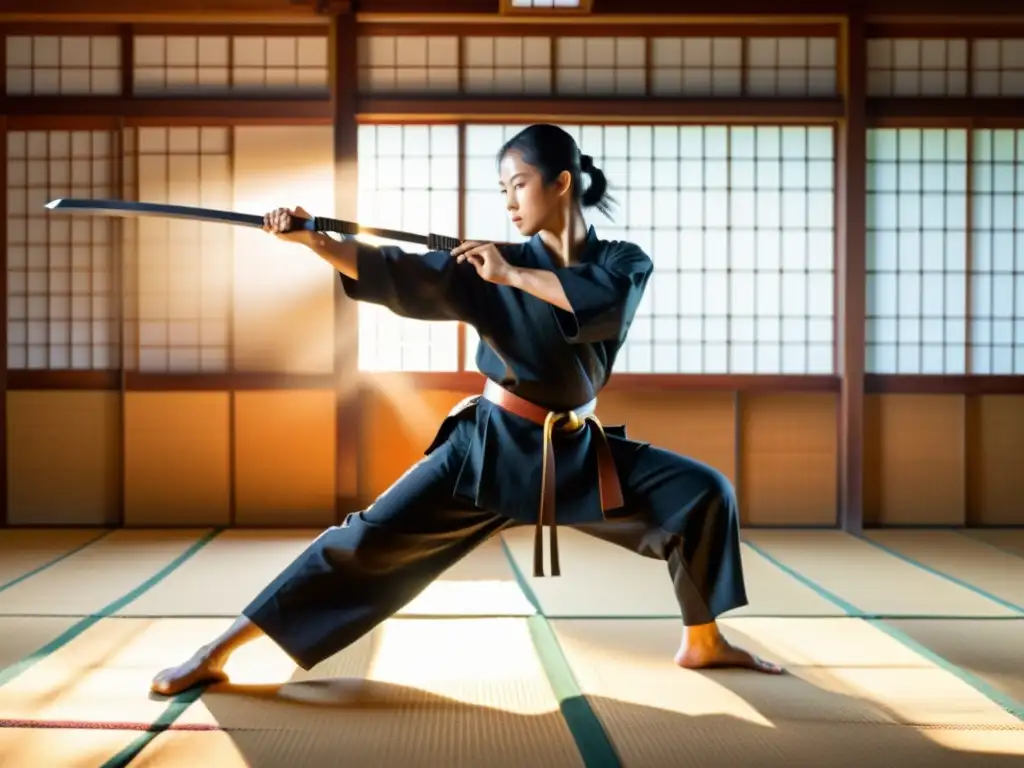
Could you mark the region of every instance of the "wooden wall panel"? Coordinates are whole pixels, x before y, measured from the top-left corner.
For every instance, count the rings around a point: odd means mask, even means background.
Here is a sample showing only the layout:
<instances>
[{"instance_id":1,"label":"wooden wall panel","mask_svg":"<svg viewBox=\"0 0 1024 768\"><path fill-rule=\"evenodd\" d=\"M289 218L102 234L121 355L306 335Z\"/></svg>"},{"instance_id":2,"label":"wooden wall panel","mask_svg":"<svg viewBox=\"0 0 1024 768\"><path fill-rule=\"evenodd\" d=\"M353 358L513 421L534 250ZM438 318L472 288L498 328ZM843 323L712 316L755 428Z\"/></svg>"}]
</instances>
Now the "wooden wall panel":
<instances>
[{"instance_id":1,"label":"wooden wall panel","mask_svg":"<svg viewBox=\"0 0 1024 768\"><path fill-rule=\"evenodd\" d=\"M866 398L865 501L871 511L866 520L883 525L959 525L965 523L965 477L964 454L965 426L964 397L957 395L880 395Z\"/></svg>"},{"instance_id":2,"label":"wooden wall panel","mask_svg":"<svg viewBox=\"0 0 1024 768\"><path fill-rule=\"evenodd\" d=\"M176 392L144 393L128 393L125 405L126 497L125 519L127 525L227 525L230 517L230 481L229 394L221 392Z\"/></svg>"},{"instance_id":3,"label":"wooden wall panel","mask_svg":"<svg viewBox=\"0 0 1024 768\"><path fill-rule=\"evenodd\" d=\"M465 397L465 393L441 391L407 389L395 380L387 385L371 379L374 383L363 394L362 424L361 479L360 495L367 504L386 490L414 463L421 459L442 421L452 407Z\"/></svg>"},{"instance_id":4,"label":"wooden wall panel","mask_svg":"<svg viewBox=\"0 0 1024 768\"><path fill-rule=\"evenodd\" d=\"M602 422L608 425L626 423L628 436L634 439L651 442L659 447L674 451L713 466L736 484L734 398L733 393L686 393L652 392L639 396L635 393L613 391L601 395L598 415Z\"/></svg>"},{"instance_id":5,"label":"wooden wall panel","mask_svg":"<svg viewBox=\"0 0 1024 768\"><path fill-rule=\"evenodd\" d=\"M733 400L730 393L701 393L691 394L647 393L642 400L623 392L609 392L601 397L598 414L604 424L627 423L629 436L681 453L714 466L735 482ZM364 395L362 468L364 480L363 494L368 502L384 491L423 455L445 415L466 395L454 392L405 390L392 383L386 388L379 384Z\"/></svg>"},{"instance_id":6,"label":"wooden wall panel","mask_svg":"<svg viewBox=\"0 0 1024 768\"><path fill-rule=\"evenodd\" d=\"M835 525L837 508L837 481L836 396L829 394L743 394L740 403L740 461L741 515L744 523L755 525Z\"/></svg>"},{"instance_id":7,"label":"wooden wall panel","mask_svg":"<svg viewBox=\"0 0 1024 768\"><path fill-rule=\"evenodd\" d=\"M973 525L1024 525L1024 396L983 396L968 400L968 520Z\"/></svg>"},{"instance_id":8,"label":"wooden wall panel","mask_svg":"<svg viewBox=\"0 0 1024 768\"><path fill-rule=\"evenodd\" d=\"M334 523L334 393L330 391L237 392L235 396L235 467L230 471L230 399L227 393L128 393L126 405L126 525L211 525L229 523L232 475L235 483L236 523L242 525L322 527ZM972 397L967 407L961 396L883 395L866 399L866 523L888 525L959 525L965 523L988 525L1024 525L1024 476L1019 467L1024 450L1024 398L1009 396ZM735 428L731 393L646 393L608 392L602 397L599 415L606 424L627 423L631 436L692 457L718 468L739 487L745 525L833 524L836 500L834 395L743 395L739 431ZM18 391L7 394L11 525L116 523L119 500L119 394L106 392ZM414 390L389 377L370 379L364 397L360 495L368 504L419 459L445 415L466 394L459 392ZM735 462L737 432L741 449L739 465ZM966 440L969 471L963 466Z\"/></svg>"},{"instance_id":9,"label":"wooden wall panel","mask_svg":"<svg viewBox=\"0 0 1024 768\"><path fill-rule=\"evenodd\" d=\"M256 229L238 228L234 238L234 365L237 370L247 371L301 373L332 373L334 368L334 283L337 273L307 249L280 241ZM260 214L279 207L303 207L312 215L334 215L333 128L329 126L240 126L235 128L233 157L234 171L234 206L237 211Z\"/></svg>"},{"instance_id":10,"label":"wooden wall panel","mask_svg":"<svg viewBox=\"0 0 1024 768\"><path fill-rule=\"evenodd\" d=\"M11 525L102 525L117 523L119 502L119 397L118 393L57 391L19 391L7 393L8 489L9 521Z\"/></svg>"},{"instance_id":11,"label":"wooden wall panel","mask_svg":"<svg viewBox=\"0 0 1024 768\"><path fill-rule=\"evenodd\" d=\"M335 391L273 391L239 392L235 394L235 436L236 523L241 526L325 527L335 523Z\"/></svg>"}]
</instances>

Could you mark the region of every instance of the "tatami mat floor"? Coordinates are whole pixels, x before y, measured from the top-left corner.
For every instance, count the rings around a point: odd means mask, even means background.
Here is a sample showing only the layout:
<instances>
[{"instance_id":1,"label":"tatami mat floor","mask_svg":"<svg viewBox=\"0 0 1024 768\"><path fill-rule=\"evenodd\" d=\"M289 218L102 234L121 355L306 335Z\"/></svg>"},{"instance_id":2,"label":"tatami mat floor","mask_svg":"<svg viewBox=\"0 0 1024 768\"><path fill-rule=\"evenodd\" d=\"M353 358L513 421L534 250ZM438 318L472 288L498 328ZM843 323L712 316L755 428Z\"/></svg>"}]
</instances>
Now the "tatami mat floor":
<instances>
[{"instance_id":1,"label":"tatami mat floor","mask_svg":"<svg viewBox=\"0 0 1024 768\"><path fill-rule=\"evenodd\" d=\"M745 531L744 556L751 604L722 620L729 637L788 667L790 674L776 678L731 671L685 672L670 662L679 636L679 617L664 564L638 557L567 529L561 534L563 577L531 579L531 530L520 529L491 540L377 630L310 672L301 672L268 641L249 645L231 661L232 685L167 700L147 694L151 675L222 630L253 595L317 534L313 531L0 531L0 768L15 768L319 766L588 766L670 767L681 766L1018 766L1024 763L1024 533L1020 531L873 531L860 538L835 531Z\"/></svg>"}]
</instances>

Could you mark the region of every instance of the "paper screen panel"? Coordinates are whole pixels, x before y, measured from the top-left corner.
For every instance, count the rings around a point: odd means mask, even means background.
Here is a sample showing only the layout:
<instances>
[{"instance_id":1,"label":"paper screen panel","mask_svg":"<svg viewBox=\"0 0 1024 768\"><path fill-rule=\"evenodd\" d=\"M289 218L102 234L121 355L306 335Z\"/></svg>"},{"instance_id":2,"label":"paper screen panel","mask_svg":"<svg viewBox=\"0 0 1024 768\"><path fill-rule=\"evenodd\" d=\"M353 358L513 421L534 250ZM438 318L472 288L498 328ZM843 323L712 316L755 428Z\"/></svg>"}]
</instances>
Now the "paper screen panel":
<instances>
[{"instance_id":1,"label":"paper screen panel","mask_svg":"<svg viewBox=\"0 0 1024 768\"><path fill-rule=\"evenodd\" d=\"M334 371L335 345L346 343L335 335L334 294L339 276L335 269L306 248L276 238L256 228L235 227L233 257L224 256L232 272L233 341L232 360L236 371L302 374L328 374ZM234 129L232 209L260 214L281 207L301 207L313 216L334 216L334 185L333 126L239 126Z\"/></svg>"},{"instance_id":2,"label":"paper screen panel","mask_svg":"<svg viewBox=\"0 0 1024 768\"><path fill-rule=\"evenodd\" d=\"M739 96L742 92L743 40L739 38L656 37L651 40L651 94L657 96Z\"/></svg>"},{"instance_id":3,"label":"paper screen panel","mask_svg":"<svg viewBox=\"0 0 1024 768\"><path fill-rule=\"evenodd\" d=\"M832 370L834 250L833 217L833 141L831 129L790 126L586 126L569 128L614 185L618 206L612 223L590 214L603 238L634 241L652 256L656 269L617 366L618 371L638 373L826 373Z\"/></svg>"},{"instance_id":4,"label":"paper screen panel","mask_svg":"<svg viewBox=\"0 0 1024 768\"><path fill-rule=\"evenodd\" d=\"M161 94L182 95L193 93L226 93L230 85L230 38L224 35L184 36L169 36L139 35L134 38L134 57L133 80L135 93L142 96Z\"/></svg>"},{"instance_id":5,"label":"paper screen panel","mask_svg":"<svg viewBox=\"0 0 1024 768\"><path fill-rule=\"evenodd\" d=\"M372 35L360 37L358 41L358 73L360 90L365 93L457 93L459 88L459 38L455 36Z\"/></svg>"},{"instance_id":6,"label":"paper screen panel","mask_svg":"<svg viewBox=\"0 0 1024 768\"><path fill-rule=\"evenodd\" d=\"M882 374L957 374L965 371L966 305L966 233L967 131L956 129L906 129L870 129L868 136L867 205L866 365L868 372Z\"/></svg>"},{"instance_id":7,"label":"paper screen panel","mask_svg":"<svg viewBox=\"0 0 1024 768\"><path fill-rule=\"evenodd\" d=\"M509 4L512 8L519 9L576 9L582 7L581 0L509 0Z\"/></svg>"},{"instance_id":8,"label":"paper screen panel","mask_svg":"<svg viewBox=\"0 0 1024 768\"><path fill-rule=\"evenodd\" d=\"M425 234L458 235L459 154L458 127L450 125L361 125L358 136L359 188L359 220L362 224ZM454 371L459 369L458 350L458 324L454 322L429 322L401 317L380 306L359 303L359 367L365 371ZM368 238L376 244L398 247L409 253L422 253L425 248L408 243L394 243Z\"/></svg>"},{"instance_id":9,"label":"paper screen panel","mask_svg":"<svg viewBox=\"0 0 1024 768\"><path fill-rule=\"evenodd\" d=\"M967 95L967 41L963 39L947 39L880 38L868 40L868 95L875 97L962 97Z\"/></svg>"},{"instance_id":10,"label":"paper screen panel","mask_svg":"<svg viewBox=\"0 0 1024 768\"><path fill-rule=\"evenodd\" d=\"M1024 374L1024 129L975 130L973 135L972 244L972 259L970 280L971 374Z\"/></svg>"},{"instance_id":11,"label":"paper screen panel","mask_svg":"<svg viewBox=\"0 0 1024 768\"><path fill-rule=\"evenodd\" d=\"M557 89L560 94L572 96L594 95L640 96L646 93L646 39L642 37L560 37L556 39L557 59Z\"/></svg>"},{"instance_id":12,"label":"paper screen panel","mask_svg":"<svg viewBox=\"0 0 1024 768\"><path fill-rule=\"evenodd\" d=\"M49 200L61 197L102 198L116 197L115 176L116 135L108 131L8 131L7 136L7 235L8 367L12 369L114 369L120 365L118 322L119 295L115 278L115 223L112 219L51 214L44 207Z\"/></svg>"},{"instance_id":13,"label":"paper screen panel","mask_svg":"<svg viewBox=\"0 0 1024 768\"><path fill-rule=\"evenodd\" d=\"M327 95L329 90L328 38L324 35L275 36L237 35L232 38L232 86L235 91L287 94Z\"/></svg>"},{"instance_id":14,"label":"paper screen panel","mask_svg":"<svg viewBox=\"0 0 1024 768\"><path fill-rule=\"evenodd\" d=\"M837 42L835 38L771 37L757 37L746 40L747 86L749 95L764 97L823 97L836 95L836 52Z\"/></svg>"},{"instance_id":15,"label":"paper screen panel","mask_svg":"<svg viewBox=\"0 0 1024 768\"><path fill-rule=\"evenodd\" d=\"M549 37L523 37L505 36L493 37L469 36L462 39L462 68L463 90L468 93L515 94L532 95L549 94L551 90L552 43Z\"/></svg>"},{"instance_id":16,"label":"paper screen panel","mask_svg":"<svg viewBox=\"0 0 1024 768\"><path fill-rule=\"evenodd\" d=\"M1024 97L1024 39L983 39L973 41L972 64L972 83L973 97Z\"/></svg>"},{"instance_id":17,"label":"paper screen panel","mask_svg":"<svg viewBox=\"0 0 1024 768\"><path fill-rule=\"evenodd\" d=\"M120 38L116 36L37 36L13 35L6 38L6 93L12 96L36 95L115 95L121 92L121 63Z\"/></svg>"},{"instance_id":18,"label":"paper screen panel","mask_svg":"<svg viewBox=\"0 0 1024 768\"><path fill-rule=\"evenodd\" d=\"M161 218L141 218L135 228L135 251L129 258L135 262L135 282L134 312L137 316L137 370L144 372L220 372L229 368L229 326L231 275L232 228L226 225ZM137 196L141 201L197 206L226 210L232 209L231 129L224 127L138 127L133 142Z\"/></svg>"}]
</instances>

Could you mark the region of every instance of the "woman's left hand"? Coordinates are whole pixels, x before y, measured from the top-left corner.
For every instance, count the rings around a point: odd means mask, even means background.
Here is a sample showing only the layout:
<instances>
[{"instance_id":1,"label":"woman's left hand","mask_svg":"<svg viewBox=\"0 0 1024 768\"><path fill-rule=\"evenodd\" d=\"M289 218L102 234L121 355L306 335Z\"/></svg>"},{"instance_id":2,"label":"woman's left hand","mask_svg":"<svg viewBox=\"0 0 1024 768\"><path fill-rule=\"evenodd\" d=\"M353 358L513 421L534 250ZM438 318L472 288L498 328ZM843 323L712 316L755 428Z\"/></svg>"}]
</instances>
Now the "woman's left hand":
<instances>
[{"instance_id":1,"label":"woman's left hand","mask_svg":"<svg viewBox=\"0 0 1024 768\"><path fill-rule=\"evenodd\" d=\"M508 285L511 281L514 270L504 258L494 243L474 241L466 241L450 252L459 263L467 262L472 264L481 278L491 283Z\"/></svg>"}]
</instances>

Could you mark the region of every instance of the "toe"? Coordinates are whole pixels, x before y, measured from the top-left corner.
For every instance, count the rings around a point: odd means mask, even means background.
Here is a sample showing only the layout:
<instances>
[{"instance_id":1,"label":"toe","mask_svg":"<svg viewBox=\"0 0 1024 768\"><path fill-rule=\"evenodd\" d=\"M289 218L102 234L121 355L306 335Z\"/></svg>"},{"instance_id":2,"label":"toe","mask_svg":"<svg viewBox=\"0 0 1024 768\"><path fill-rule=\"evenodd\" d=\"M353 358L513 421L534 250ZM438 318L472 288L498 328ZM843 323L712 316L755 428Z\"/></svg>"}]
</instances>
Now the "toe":
<instances>
[{"instance_id":1,"label":"toe","mask_svg":"<svg viewBox=\"0 0 1024 768\"><path fill-rule=\"evenodd\" d=\"M781 666L755 656L753 658L754 664L754 668L759 671L769 674L782 674L783 670Z\"/></svg>"},{"instance_id":2,"label":"toe","mask_svg":"<svg viewBox=\"0 0 1024 768\"><path fill-rule=\"evenodd\" d=\"M162 671L155 676L151 685L151 690L155 693L162 695L170 695L173 688L174 674L175 670L170 669Z\"/></svg>"}]
</instances>

